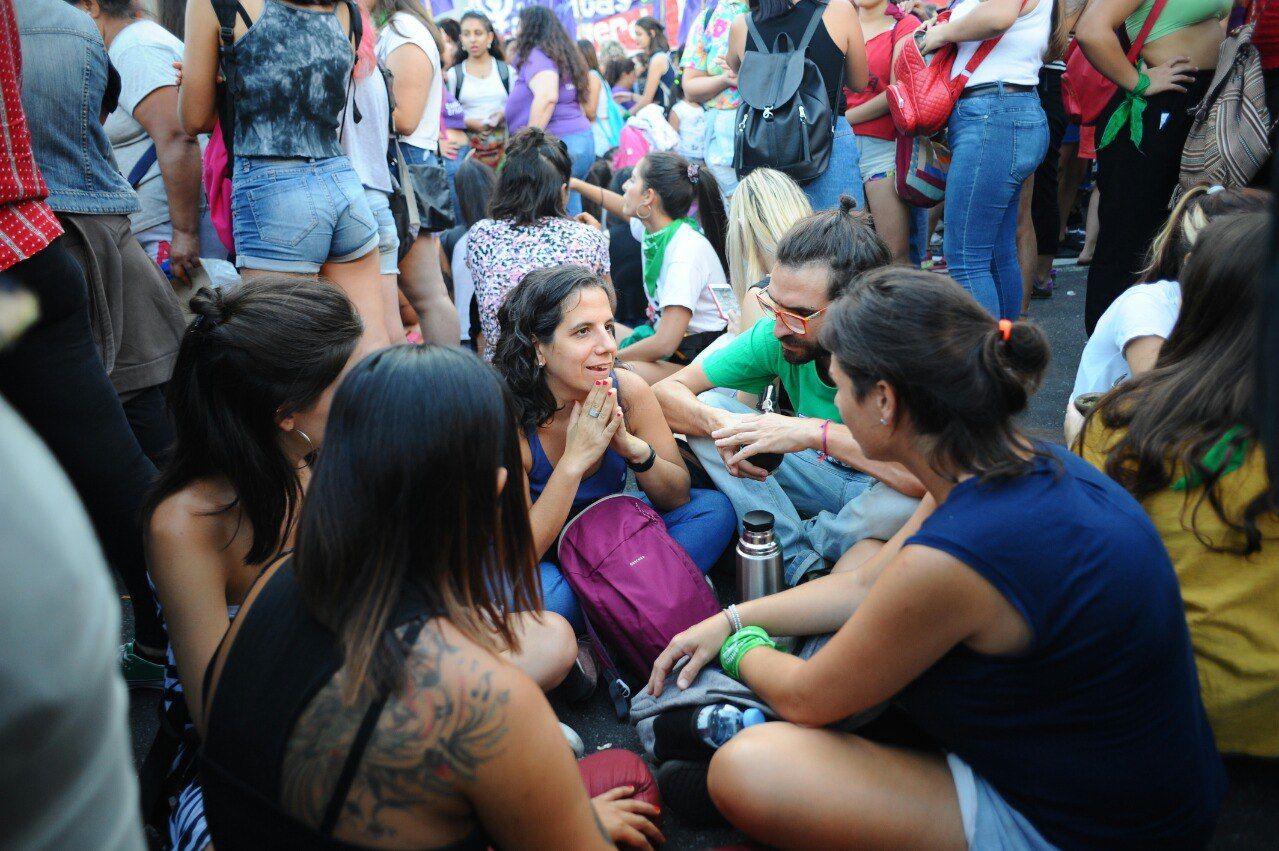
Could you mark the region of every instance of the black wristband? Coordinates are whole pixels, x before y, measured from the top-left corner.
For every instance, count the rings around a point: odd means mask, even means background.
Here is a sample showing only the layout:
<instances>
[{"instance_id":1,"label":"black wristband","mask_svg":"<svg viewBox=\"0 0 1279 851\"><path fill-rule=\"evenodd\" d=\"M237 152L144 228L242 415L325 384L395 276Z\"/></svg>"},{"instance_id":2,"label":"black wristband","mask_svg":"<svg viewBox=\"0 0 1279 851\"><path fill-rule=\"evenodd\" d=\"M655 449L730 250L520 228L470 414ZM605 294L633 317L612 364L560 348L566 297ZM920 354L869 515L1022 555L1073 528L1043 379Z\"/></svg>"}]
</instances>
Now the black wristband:
<instances>
[{"instance_id":1,"label":"black wristband","mask_svg":"<svg viewBox=\"0 0 1279 851\"><path fill-rule=\"evenodd\" d=\"M650 444L650 452L647 458L642 462L638 464L634 464L629 461L626 462L627 467L632 471L636 473L644 473L651 469L655 463L657 456L656 450Z\"/></svg>"}]
</instances>

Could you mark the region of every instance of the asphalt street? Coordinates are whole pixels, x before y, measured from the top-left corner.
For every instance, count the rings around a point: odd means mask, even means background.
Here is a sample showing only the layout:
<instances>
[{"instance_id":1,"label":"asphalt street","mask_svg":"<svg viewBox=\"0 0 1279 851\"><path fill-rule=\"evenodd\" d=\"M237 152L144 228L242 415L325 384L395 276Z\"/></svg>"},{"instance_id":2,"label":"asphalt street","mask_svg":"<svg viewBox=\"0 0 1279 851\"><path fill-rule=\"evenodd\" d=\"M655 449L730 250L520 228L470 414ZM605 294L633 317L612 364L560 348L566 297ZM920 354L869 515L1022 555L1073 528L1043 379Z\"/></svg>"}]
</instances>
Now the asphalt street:
<instances>
[{"instance_id":1,"label":"asphalt street","mask_svg":"<svg viewBox=\"0 0 1279 851\"><path fill-rule=\"evenodd\" d=\"M1062 438L1062 421L1084 341L1082 319L1086 270L1072 265L1059 267L1054 298L1032 303L1029 319L1044 328L1052 346L1052 359L1042 387L1033 398L1022 425L1037 438L1060 442ZM1273 848L1279 832L1279 780L1273 767L1232 766L1232 784L1213 849L1248 849ZM556 706L562 720L581 734L589 752L607 748L625 748L641 752L634 728L616 721L602 688L586 706L575 708ZM742 842L740 835L729 829L696 829L684 823L668 808L664 808L664 829L669 849L705 849ZM131 729L135 756L140 763L156 731L156 692L134 692L131 704ZM123 605L124 639L131 638L132 626L128 605ZM719 576L716 583L724 587L731 584L731 577ZM1052 516L1045 516L1043 522L1052 523Z\"/></svg>"}]
</instances>

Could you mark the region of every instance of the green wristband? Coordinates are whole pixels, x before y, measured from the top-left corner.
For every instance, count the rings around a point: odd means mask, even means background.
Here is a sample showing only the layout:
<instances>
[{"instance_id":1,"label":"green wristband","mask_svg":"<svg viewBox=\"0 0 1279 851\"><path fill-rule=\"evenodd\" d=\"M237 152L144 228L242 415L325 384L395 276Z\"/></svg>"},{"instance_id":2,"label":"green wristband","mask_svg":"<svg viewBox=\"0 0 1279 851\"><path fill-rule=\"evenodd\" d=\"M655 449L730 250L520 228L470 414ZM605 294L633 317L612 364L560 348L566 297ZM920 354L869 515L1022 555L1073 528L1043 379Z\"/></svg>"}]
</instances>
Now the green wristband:
<instances>
[{"instance_id":1,"label":"green wristband","mask_svg":"<svg viewBox=\"0 0 1279 851\"><path fill-rule=\"evenodd\" d=\"M769 636L765 630L757 626L748 626L736 632L727 638L721 647L720 656L720 664L725 673L734 679L740 681L739 665L741 660L748 651L757 647L766 646L776 650L776 644Z\"/></svg>"}]
</instances>

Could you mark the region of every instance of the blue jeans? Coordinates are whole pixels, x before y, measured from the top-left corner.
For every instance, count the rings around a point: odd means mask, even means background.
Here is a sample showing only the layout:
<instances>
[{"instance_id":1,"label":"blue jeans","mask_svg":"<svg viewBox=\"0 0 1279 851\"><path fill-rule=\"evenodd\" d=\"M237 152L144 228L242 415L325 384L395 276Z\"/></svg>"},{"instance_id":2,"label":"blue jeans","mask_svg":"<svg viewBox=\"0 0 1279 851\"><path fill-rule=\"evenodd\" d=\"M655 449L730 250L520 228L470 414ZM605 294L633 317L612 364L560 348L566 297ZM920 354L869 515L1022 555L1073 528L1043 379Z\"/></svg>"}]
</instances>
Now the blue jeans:
<instances>
[{"instance_id":1,"label":"blue jeans","mask_svg":"<svg viewBox=\"0 0 1279 851\"><path fill-rule=\"evenodd\" d=\"M886 541L909 519L920 501L903 495L863 473L819 458L814 450L786 454L777 470L764 483L731 476L711 438L691 437L688 443L717 487L729 498L739 519L752 510L766 510L774 515L776 535L782 547L787 584L796 585L808 572L825 570L856 543L868 537ZM713 390L699 395L701 402L731 412L749 414L757 412L731 397Z\"/></svg>"},{"instance_id":2,"label":"blue jeans","mask_svg":"<svg viewBox=\"0 0 1279 851\"><path fill-rule=\"evenodd\" d=\"M844 117L840 115L836 120L831 155L828 166L823 174L801 186L816 212L837 208L842 194L853 196L858 210L865 210L865 197L857 145L853 130Z\"/></svg>"},{"instance_id":3,"label":"blue jeans","mask_svg":"<svg viewBox=\"0 0 1279 851\"><path fill-rule=\"evenodd\" d=\"M346 155L323 159L250 157L236 156L232 194L232 221L238 267L276 272L317 273L325 262L350 262L378 249L379 239L376 220L365 197L362 185Z\"/></svg>"},{"instance_id":4,"label":"blue jeans","mask_svg":"<svg viewBox=\"0 0 1279 851\"><path fill-rule=\"evenodd\" d=\"M661 515L672 538L682 546L703 574L708 573L736 533L737 522L733 507L724 494L713 490L691 489L689 503ZM540 566L544 605L546 609L563 615L579 633L585 628L577 598L555 562L543 561ZM637 494L641 500L650 501L642 494Z\"/></svg>"},{"instance_id":5,"label":"blue jeans","mask_svg":"<svg viewBox=\"0 0 1279 851\"><path fill-rule=\"evenodd\" d=\"M579 179L585 179L589 170L595 159L596 153L593 131L589 130L582 132L561 137L567 148L572 164L571 175ZM567 212L570 218L575 216L583 211L581 198L579 193L571 192L568 199Z\"/></svg>"},{"instance_id":6,"label":"blue jeans","mask_svg":"<svg viewBox=\"0 0 1279 851\"><path fill-rule=\"evenodd\" d=\"M736 109L707 109L703 148L705 165L715 176L725 201L726 207L738 184L738 178L732 165L736 127Z\"/></svg>"},{"instance_id":7,"label":"blue jeans","mask_svg":"<svg viewBox=\"0 0 1279 851\"><path fill-rule=\"evenodd\" d=\"M950 118L947 130L952 157L946 192L944 248L950 275L968 290L994 317L1016 319L1021 314L1022 286L1016 242L1019 199L1022 183L1034 173L1047 151L1049 137L1048 124L1036 91L1006 92L1001 90L959 100Z\"/></svg>"}]
</instances>

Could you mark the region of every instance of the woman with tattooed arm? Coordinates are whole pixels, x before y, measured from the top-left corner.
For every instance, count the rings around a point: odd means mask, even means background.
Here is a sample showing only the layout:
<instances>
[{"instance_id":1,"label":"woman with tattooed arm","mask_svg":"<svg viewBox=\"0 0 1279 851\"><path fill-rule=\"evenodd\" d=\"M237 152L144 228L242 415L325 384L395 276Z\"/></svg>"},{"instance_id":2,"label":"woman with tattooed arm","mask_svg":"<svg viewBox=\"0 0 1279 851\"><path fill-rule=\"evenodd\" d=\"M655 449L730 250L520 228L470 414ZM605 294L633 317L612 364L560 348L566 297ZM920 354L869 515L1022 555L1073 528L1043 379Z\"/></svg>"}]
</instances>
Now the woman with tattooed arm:
<instances>
[{"instance_id":1,"label":"woman with tattooed arm","mask_svg":"<svg viewBox=\"0 0 1279 851\"><path fill-rule=\"evenodd\" d=\"M657 808L629 796L652 778L639 762L612 767L621 785L591 800L582 786L602 786L592 770L616 755L609 751L585 759L579 771L538 684L498 654L498 645L519 648L515 612L540 608L537 565L522 482L521 459L512 404L497 375L472 355L454 348L404 346L376 352L355 366L336 392L327 425L325 451L304 504L294 556L268 571L252 590L210 668L202 767L208 824L218 851L261 847L478 849L541 847L604 849L618 842L646 849L663 838L651 820Z\"/></svg>"}]
</instances>

